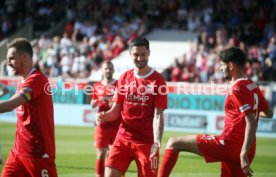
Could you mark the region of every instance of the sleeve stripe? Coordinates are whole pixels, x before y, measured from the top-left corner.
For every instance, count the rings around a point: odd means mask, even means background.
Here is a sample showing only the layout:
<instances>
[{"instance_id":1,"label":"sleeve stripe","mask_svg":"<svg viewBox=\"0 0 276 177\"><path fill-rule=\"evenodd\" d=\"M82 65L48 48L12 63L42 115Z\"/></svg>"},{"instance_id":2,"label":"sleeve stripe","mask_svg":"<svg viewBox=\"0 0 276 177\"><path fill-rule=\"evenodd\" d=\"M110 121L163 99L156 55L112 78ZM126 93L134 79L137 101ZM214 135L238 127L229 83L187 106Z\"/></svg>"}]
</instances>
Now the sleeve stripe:
<instances>
[{"instance_id":1,"label":"sleeve stripe","mask_svg":"<svg viewBox=\"0 0 276 177\"><path fill-rule=\"evenodd\" d=\"M31 96L30 93L21 93L21 94L26 101L30 101L31 100Z\"/></svg>"}]
</instances>

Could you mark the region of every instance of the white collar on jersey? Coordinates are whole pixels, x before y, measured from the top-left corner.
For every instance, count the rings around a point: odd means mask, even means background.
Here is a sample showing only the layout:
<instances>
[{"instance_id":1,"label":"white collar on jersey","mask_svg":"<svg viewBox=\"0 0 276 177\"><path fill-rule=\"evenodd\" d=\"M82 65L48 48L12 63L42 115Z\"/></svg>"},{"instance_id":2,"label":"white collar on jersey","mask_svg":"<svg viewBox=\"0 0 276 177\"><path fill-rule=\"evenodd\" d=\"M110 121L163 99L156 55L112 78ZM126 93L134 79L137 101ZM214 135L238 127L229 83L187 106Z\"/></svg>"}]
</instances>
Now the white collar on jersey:
<instances>
[{"instance_id":1,"label":"white collar on jersey","mask_svg":"<svg viewBox=\"0 0 276 177\"><path fill-rule=\"evenodd\" d=\"M106 84L102 81L101 80L102 85L106 85L105 86L109 85L113 85L116 81L114 78L110 83Z\"/></svg>"},{"instance_id":2,"label":"white collar on jersey","mask_svg":"<svg viewBox=\"0 0 276 177\"><path fill-rule=\"evenodd\" d=\"M137 78L146 78L151 75L154 71L154 69L151 69L147 74L143 75L138 75L137 72L136 74L134 70L134 76Z\"/></svg>"},{"instance_id":3,"label":"white collar on jersey","mask_svg":"<svg viewBox=\"0 0 276 177\"><path fill-rule=\"evenodd\" d=\"M32 68L30 72L28 74L25 80L24 77L21 82L22 83L24 83L27 78L37 69L33 68Z\"/></svg>"}]
</instances>

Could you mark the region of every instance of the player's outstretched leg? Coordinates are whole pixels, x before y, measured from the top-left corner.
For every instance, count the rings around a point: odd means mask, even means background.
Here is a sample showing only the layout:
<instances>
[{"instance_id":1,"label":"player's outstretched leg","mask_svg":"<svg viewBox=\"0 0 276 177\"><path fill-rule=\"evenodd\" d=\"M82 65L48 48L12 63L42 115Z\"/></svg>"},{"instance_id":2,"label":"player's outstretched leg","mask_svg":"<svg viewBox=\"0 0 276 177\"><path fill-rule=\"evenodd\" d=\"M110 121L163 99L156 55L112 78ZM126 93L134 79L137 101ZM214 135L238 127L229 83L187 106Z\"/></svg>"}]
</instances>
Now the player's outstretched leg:
<instances>
[{"instance_id":1,"label":"player's outstretched leg","mask_svg":"<svg viewBox=\"0 0 276 177\"><path fill-rule=\"evenodd\" d=\"M122 172L116 169L108 167L105 167L105 176L108 177L122 177L123 176Z\"/></svg>"},{"instance_id":2,"label":"player's outstretched leg","mask_svg":"<svg viewBox=\"0 0 276 177\"><path fill-rule=\"evenodd\" d=\"M0 146L0 164L3 164L2 154L1 143Z\"/></svg>"},{"instance_id":3,"label":"player's outstretched leg","mask_svg":"<svg viewBox=\"0 0 276 177\"><path fill-rule=\"evenodd\" d=\"M105 165L104 167L105 161L105 160L107 152L107 148L98 148L97 151L96 169L96 177L104 177Z\"/></svg>"},{"instance_id":4,"label":"player's outstretched leg","mask_svg":"<svg viewBox=\"0 0 276 177\"><path fill-rule=\"evenodd\" d=\"M200 151L198 149L196 142L196 135L191 135L189 136L177 137L173 137L169 139L168 143L163 155L163 159L160 168L160 172L159 177L169 177L169 176L177 161L179 152L184 151L195 153L201 155Z\"/></svg>"}]
</instances>

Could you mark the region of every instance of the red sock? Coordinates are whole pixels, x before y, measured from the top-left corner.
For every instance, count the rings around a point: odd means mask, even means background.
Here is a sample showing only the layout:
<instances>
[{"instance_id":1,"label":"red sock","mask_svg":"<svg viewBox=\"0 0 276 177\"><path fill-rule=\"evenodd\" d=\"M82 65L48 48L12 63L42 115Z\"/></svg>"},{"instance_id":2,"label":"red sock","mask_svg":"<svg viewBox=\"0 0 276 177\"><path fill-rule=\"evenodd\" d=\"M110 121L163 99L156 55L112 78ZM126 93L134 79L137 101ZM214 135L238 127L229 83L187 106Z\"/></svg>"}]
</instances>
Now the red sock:
<instances>
[{"instance_id":1,"label":"red sock","mask_svg":"<svg viewBox=\"0 0 276 177\"><path fill-rule=\"evenodd\" d=\"M160 168L160 172L159 177L169 177L170 174L177 161L179 152L175 150L171 149L167 149L164 151L163 158Z\"/></svg>"},{"instance_id":2,"label":"red sock","mask_svg":"<svg viewBox=\"0 0 276 177\"><path fill-rule=\"evenodd\" d=\"M104 177L104 175L105 165L104 167L105 160L99 159L97 159L96 162L96 177Z\"/></svg>"}]
</instances>

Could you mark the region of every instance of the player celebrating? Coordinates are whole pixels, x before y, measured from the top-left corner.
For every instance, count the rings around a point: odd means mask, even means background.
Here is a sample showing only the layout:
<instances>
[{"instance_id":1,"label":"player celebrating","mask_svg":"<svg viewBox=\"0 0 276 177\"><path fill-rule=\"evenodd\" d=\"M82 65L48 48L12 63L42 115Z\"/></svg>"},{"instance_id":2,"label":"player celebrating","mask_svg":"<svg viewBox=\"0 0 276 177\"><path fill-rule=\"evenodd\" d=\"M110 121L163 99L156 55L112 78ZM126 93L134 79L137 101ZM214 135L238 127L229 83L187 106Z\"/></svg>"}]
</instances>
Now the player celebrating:
<instances>
[{"instance_id":1,"label":"player celebrating","mask_svg":"<svg viewBox=\"0 0 276 177\"><path fill-rule=\"evenodd\" d=\"M122 75L118 81L117 86L117 92L114 101L115 102L111 110L97 114L97 123L101 123L107 121L112 121L122 113L122 122L120 126L115 140L105 164L105 175L108 177L119 177L125 174L132 160L135 160L138 168L138 177L156 177L158 169L159 153L164 126L163 110L167 108L167 100L166 85L162 75L155 71L155 70L148 66L148 58L150 54L149 45L149 41L145 38L138 37L130 43L130 55L135 66L134 69L129 70Z\"/></svg>"},{"instance_id":2,"label":"player celebrating","mask_svg":"<svg viewBox=\"0 0 276 177\"><path fill-rule=\"evenodd\" d=\"M8 65L12 68L16 75L19 75L23 77L22 81L18 85L17 90L14 96L8 100L0 102L0 111L1 113L10 111L16 108L17 121L15 143L13 149L12 149L6 162L2 173L2 177L33 176L45 176L56 177L57 175L55 164L55 144L54 129L53 106L52 98L50 93L43 89L49 85L48 80L44 74L33 68L32 56L33 52L31 45L26 39L18 38L8 44L8 50L7 55Z\"/></svg>"},{"instance_id":3,"label":"player celebrating","mask_svg":"<svg viewBox=\"0 0 276 177\"><path fill-rule=\"evenodd\" d=\"M265 100L257 84L251 80L244 77L244 68L246 60L246 56L244 52L238 48L233 47L224 50L219 53L219 57L221 61L221 65L220 69L224 74L226 78L231 79L231 87L228 93L225 104L225 126L222 134L218 136L204 135L183 136L183 137L170 138L167 145L167 149L165 150L162 163L160 169L160 177L168 177L176 162L179 152L184 151L195 153L204 157L207 162L221 162L221 177L239 177L252 176L253 172L250 167L250 164L255 156L256 141L255 137L259 116L272 118L273 112Z\"/></svg>"},{"instance_id":4,"label":"player celebrating","mask_svg":"<svg viewBox=\"0 0 276 177\"><path fill-rule=\"evenodd\" d=\"M115 91L116 81L113 77L114 69L113 63L109 61L105 61L102 65L103 80L100 82L95 83L93 86L93 92L91 102L92 109L98 106L98 112L108 111L111 107L113 102L112 101L113 96ZM104 177L104 164L107 152L109 145L112 145L115 139L121 119L119 118L112 122L104 122L96 127L95 130L95 146L97 151L96 170L96 176L99 177Z\"/></svg>"}]
</instances>

